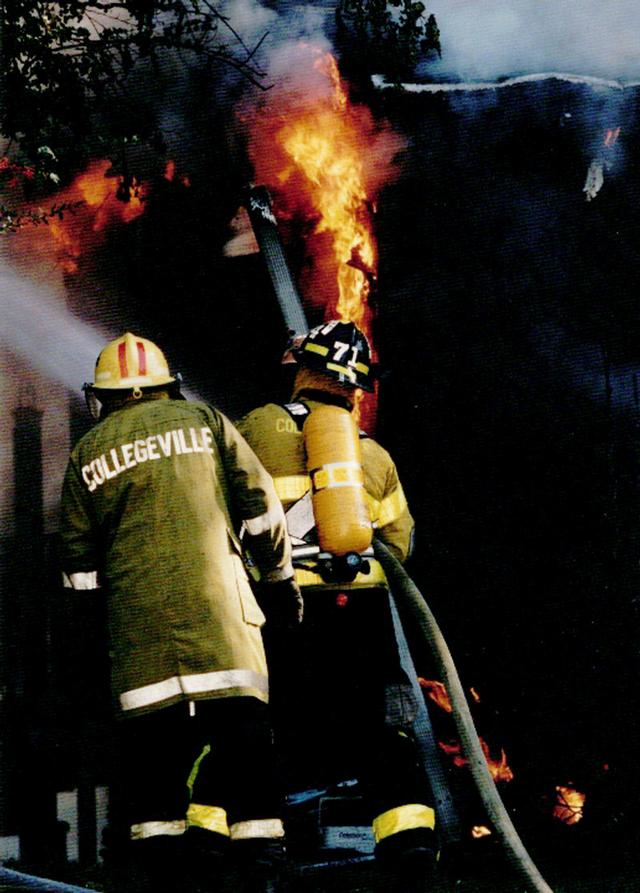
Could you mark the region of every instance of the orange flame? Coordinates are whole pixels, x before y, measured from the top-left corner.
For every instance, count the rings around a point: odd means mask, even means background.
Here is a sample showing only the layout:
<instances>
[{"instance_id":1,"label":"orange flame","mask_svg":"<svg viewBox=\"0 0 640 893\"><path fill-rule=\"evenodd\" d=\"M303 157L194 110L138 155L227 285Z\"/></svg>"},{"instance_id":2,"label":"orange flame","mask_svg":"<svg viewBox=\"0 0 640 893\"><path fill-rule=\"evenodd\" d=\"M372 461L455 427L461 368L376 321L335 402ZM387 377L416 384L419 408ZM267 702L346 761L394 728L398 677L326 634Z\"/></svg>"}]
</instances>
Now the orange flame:
<instances>
[{"instance_id":1,"label":"orange flame","mask_svg":"<svg viewBox=\"0 0 640 893\"><path fill-rule=\"evenodd\" d=\"M620 126L615 128L607 129L604 136L604 145L609 148L613 146L616 142L619 136L621 131Z\"/></svg>"},{"instance_id":2,"label":"orange flame","mask_svg":"<svg viewBox=\"0 0 640 893\"><path fill-rule=\"evenodd\" d=\"M449 713L452 713L452 708L449 696L443 683L435 680L427 680L422 677L418 677L418 683L426 692L427 696L437 704L440 708ZM481 699L478 693L474 687L470 687L469 691L473 699L476 703L480 703Z\"/></svg>"},{"instance_id":3,"label":"orange flame","mask_svg":"<svg viewBox=\"0 0 640 893\"><path fill-rule=\"evenodd\" d=\"M369 300L377 269L377 249L373 231L373 196L378 178L389 179L391 158L400 145L399 137L375 125L368 109L350 103L333 55L302 44L298 49L301 55L300 64L312 70L315 85L302 95L283 89L270 95L264 115L250 115L251 151L258 181L266 183L272 193L279 219L303 219L307 227L305 248L311 259L303 275L302 292L309 301L324 305L324 319L335 318L353 322L371 339L372 312ZM373 404L366 400L361 410L373 413Z\"/></svg>"},{"instance_id":4,"label":"orange flame","mask_svg":"<svg viewBox=\"0 0 640 893\"><path fill-rule=\"evenodd\" d=\"M71 185L57 194L53 203L57 206L68 203L74 210L65 212L61 217L51 216L46 227L40 227L35 233L29 228L29 237L30 246L43 253L47 252L52 237L56 264L69 274L77 272L79 258L102 241L105 231L116 223L129 223L143 213L146 187L134 178L110 177L106 175L111 163L104 159L91 162L86 170L77 176Z\"/></svg>"},{"instance_id":5,"label":"orange flame","mask_svg":"<svg viewBox=\"0 0 640 893\"><path fill-rule=\"evenodd\" d=\"M278 139L295 166L304 173L319 219L314 230L318 234L329 232L337 274L338 297L334 308L329 309L329 315L353 322L370 336L368 299L371 286L371 277L375 275L376 255L356 129L348 111L347 97L339 77L335 59L328 54L316 59L314 67L331 80L332 88L331 100L284 124L278 135Z\"/></svg>"},{"instance_id":6,"label":"orange flame","mask_svg":"<svg viewBox=\"0 0 640 893\"><path fill-rule=\"evenodd\" d=\"M427 680L418 676L419 685L426 691L428 697L442 709L448 713L452 713L452 706L449 696L443 683L439 681L431 680Z\"/></svg>"},{"instance_id":7,"label":"orange flame","mask_svg":"<svg viewBox=\"0 0 640 893\"><path fill-rule=\"evenodd\" d=\"M500 759L496 760L491 757L489 747L484 740L480 738L480 743L491 775L494 781L499 781L508 782L514 779L514 773L508 765L506 755L503 748L500 752ZM459 767L467 765L469 761L462 755L460 742L454 742L448 743L442 742L438 742L439 746L444 752L453 757L453 764Z\"/></svg>"},{"instance_id":8,"label":"orange flame","mask_svg":"<svg viewBox=\"0 0 640 893\"><path fill-rule=\"evenodd\" d=\"M163 176L167 181L172 182L176 180L177 168L175 160L168 160L165 166ZM178 177L180 184L186 187L191 187L191 180L189 175L183 174Z\"/></svg>"},{"instance_id":9,"label":"orange flame","mask_svg":"<svg viewBox=\"0 0 640 893\"><path fill-rule=\"evenodd\" d=\"M568 825L573 825L579 822L584 816L583 808L586 799L586 795L567 785L558 785L555 787L556 793L556 801L552 813L553 817Z\"/></svg>"}]
</instances>

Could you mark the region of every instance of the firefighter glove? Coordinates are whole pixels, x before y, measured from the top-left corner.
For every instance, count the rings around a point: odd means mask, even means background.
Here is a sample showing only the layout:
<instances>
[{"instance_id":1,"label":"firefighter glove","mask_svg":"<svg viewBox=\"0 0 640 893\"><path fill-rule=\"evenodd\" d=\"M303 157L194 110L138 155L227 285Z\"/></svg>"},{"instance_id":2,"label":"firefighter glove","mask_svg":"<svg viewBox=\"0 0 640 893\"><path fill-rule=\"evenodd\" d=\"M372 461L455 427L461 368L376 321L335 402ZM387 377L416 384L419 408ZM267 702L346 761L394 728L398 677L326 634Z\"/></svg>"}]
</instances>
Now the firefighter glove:
<instances>
[{"instance_id":1,"label":"firefighter glove","mask_svg":"<svg viewBox=\"0 0 640 893\"><path fill-rule=\"evenodd\" d=\"M303 598L295 578L291 577L285 580L261 585L257 594L257 599L265 615L268 626L281 629L295 629L303 620Z\"/></svg>"}]
</instances>

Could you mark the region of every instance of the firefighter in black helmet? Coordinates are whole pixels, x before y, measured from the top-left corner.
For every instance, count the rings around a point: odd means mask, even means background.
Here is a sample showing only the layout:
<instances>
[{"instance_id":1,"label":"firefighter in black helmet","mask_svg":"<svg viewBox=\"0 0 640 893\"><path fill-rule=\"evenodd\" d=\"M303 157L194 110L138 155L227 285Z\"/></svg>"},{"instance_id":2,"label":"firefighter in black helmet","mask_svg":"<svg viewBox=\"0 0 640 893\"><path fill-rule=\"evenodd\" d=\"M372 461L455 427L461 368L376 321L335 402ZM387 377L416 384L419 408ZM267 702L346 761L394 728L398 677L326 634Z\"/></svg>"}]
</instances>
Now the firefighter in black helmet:
<instances>
[{"instance_id":1,"label":"firefighter in black helmet","mask_svg":"<svg viewBox=\"0 0 640 893\"><path fill-rule=\"evenodd\" d=\"M249 413L237 425L270 473L284 507L292 542L296 577L305 597L305 612L296 657L280 663L275 654L272 677L278 732L291 787L314 787L336 780L359 777L368 796L378 859L396 872L405 893L432 873L436 861L435 818L428 782L420 764L412 729L416 706L411 686L400 665L385 574L368 547L373 531L402 562L411 554L414 523L392 458L382 446L353 426L353 412L360 392L375 388L368 338L352 323L333 319L293 342L284 361L298 363L290 404L268 404ZM357 448L348 443L350 423L356 432ZM326 423L325 445L316 443ZM353 509L344 509L347 490ZM344 455L340 455L339 442L344 433ZM357 497L365 500L365 520ZM337 506L331 518L330 504Z\"/></svg>"},{"instance_id":2,"label":"firefighter in black helmet","mask_svg":"<svg viewBox=\"0 0 640 893\"><path fill-rule=\"evenodd\" d=\"M61 533L63 578L78 605L96 611L106 601L109 623L113 698L120 719L122 800L135 871L130 872L124 889L157 893L219 890L214 867L225 873L227 856L235 856L251 870L252 891L273 891L271 866L282 859L284 830L271 750L271 729L267 715L268 681L261 632L265 617L250 586L242 555L241 527L260 573L273 617L295 626L301 618L301 601L291 562L291 549L282 508L269 475L232 423L214 407L180 399L179 386L158 346L129 332L106 345L98 358L94 381L88 388L101 404L100 421L76 444L69 459L62 493ZM195 783L190 804L187 783L191 766L207 744L210 771Z\"/></svg>"}]
</instances>

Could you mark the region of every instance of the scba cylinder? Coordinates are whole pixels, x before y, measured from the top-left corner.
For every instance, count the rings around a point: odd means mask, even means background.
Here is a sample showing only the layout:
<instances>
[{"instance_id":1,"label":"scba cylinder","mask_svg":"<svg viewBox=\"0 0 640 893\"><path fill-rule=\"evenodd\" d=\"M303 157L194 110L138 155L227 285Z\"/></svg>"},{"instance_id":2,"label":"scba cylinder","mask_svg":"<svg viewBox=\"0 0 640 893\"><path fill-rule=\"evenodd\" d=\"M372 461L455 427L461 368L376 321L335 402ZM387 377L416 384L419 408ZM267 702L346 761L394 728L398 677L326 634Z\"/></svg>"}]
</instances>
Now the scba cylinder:
<instances>
[{"instance_id":1,"label":"scba cylinder","mask_svg":"<svg viewBox=\"0 0 640 893\"><path fill-rule=\"evenodd\" d=\"M304 423L303 432L308 469L312 484L312 501L320 548L324 551L339 556L352 552L362 552L368 548L372 539L372 528L364 482L359 434L351 414L346 410L335 406L327 405L313 409Z\"/></svg>"}]
</instances>

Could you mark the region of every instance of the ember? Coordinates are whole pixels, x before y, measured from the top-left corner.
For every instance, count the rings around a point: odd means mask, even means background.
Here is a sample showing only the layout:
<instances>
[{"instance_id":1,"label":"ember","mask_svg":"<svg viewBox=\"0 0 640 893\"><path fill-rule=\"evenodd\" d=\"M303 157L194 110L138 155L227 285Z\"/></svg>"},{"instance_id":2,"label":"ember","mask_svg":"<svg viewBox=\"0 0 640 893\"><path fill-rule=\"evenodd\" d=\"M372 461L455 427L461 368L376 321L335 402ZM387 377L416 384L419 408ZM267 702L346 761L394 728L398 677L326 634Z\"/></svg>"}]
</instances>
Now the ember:
<instances>
[{"instance_id":1,"label":"ember","mask_svg":"<svg viewBox=\"0 0 640 893\"><path fill-rule=\"evenodd\" d=\"M584 816L583 809L586 798L586 795L567 785L558 785L555 787L556 793L556 801L552 811L553 817L568 825L573 825L579 822Z\"/></svg>"},{"instance_id":2,"label":"ember","mask_svg":"<svg viewBox=\"0 0 640 893\"><path fill-rule=\"evenodd\" d=\"M167 181L172 182L177 179L184 187L191 187L191 179L187 174L177 175L177 170L175 160L170 160L166 163L163 175Z\"/></svg>"},{"instance_id":3,"label":"ember","mask_svg":"<svg viewBox=\"0 0 640 893\"><path fill-rule=\"evenodd\" d=\"M621 131L620 126L615 128L606 130L604 138L604 145L609 148L613 146L616 142L619 136Z\"/></svg>"}]
</instances>

